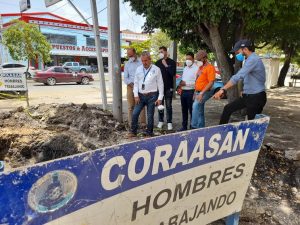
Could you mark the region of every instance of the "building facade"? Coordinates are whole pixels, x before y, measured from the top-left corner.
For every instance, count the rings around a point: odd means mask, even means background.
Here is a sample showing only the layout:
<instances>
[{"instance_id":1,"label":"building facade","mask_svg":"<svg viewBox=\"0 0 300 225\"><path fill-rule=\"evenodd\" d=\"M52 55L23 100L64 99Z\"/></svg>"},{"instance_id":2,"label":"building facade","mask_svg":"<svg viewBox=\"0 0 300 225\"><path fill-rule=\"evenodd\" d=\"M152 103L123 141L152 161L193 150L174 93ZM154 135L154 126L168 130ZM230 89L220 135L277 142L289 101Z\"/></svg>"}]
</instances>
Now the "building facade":
<instances>
[{"instance_id":1,"label":"building facade","mask_svg":"<svg viewBox=\"0 0 300 225\"><path fill-rule=\"evenodd\" d=\"M75 22L54 14L47 12L38 12L36 13L22 13L0 14L1 31L8 27L13 19L18 19L30 23L38 25L40 30L46 37L49 42L52 46L51 55L52 62L47 66L56 65L60 65L67 61L73 61L88 65L96 65L97 63L95 42L93 30L87 24ZM121 46L128 46L133 41L143 41L148 39L148 35L136 33L126 30L123 35L121 31ZM108 65L108 38L107 27L99 27L102 52L104 65ZM6 48L0 43L0 64L9 62L13 62ZM30 62L31 66L41 70L44 66L40 59L39 61ZM125 58L125 50L120 49L122 58Z\"/></svg>"}]
</instances>

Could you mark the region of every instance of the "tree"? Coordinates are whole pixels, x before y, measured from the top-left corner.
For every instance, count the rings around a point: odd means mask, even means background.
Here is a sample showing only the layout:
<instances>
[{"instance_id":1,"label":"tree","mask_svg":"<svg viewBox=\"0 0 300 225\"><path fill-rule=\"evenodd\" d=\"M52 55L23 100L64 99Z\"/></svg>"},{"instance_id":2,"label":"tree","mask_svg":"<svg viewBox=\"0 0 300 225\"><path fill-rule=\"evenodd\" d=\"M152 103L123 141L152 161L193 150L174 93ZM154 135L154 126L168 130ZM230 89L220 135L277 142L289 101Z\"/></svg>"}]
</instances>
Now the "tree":
<instances>
[{"instance_id":1,"label":"tree","mask_svg":"<svg viewBox=\"0 0 300 225\"><path fill-rule=\"evenodd\" d=\"M26 74L28 73L29 65L30 61L35 59L42 58L43 61L46 62L50 61L50 54L51 46L48 42L46 38L39 30L38 26L31 24L18 20L13 20L10 25L3 33L2 40L3 44L7 47L12 58L17 61L27 61L27 67ZM28 100L28 91L27 94L27 106L29 105Z\"/></svg>"},{"instance_id":2,"label":"tree","mask_svg":"<svg viewBox=\"0 0 300 225\"><path fill-rule=\"evenodd\" d=\"M300 25L300 2L292 0L287 0L285 1L277 1L277 8L280 9L269 13L268 20L264 24L258 23L253 23L251 27L250 25L247 32L254 38L256 37L257 41L260 41L272 44L272 46L276 46L277 48L281 49L285 56L284 64L280 72L277 84L279 86L284 86L284 81L290 65L292 58L296 56L300 49Z\"/></svg>"},{"instance_id":3,"label":"tree","mask_svg":"<svg viewBox=\"0 0 300 225\"><path fill-rule=\"evenodd\" d=\"M150 39L142 42L133 42L129 45L131 46L123 46L124 50L125 49L131 48L129 47L135 48L137 55L142 55L140 54L144 51L149 51L150 53L151 49L151 41Z\"/></svg>"},{"instance_id":4,"label":"tree","mask_svg":"<svg viewBox=\"0 0 300 225\"><path fill-rule=\"evenodd\" d=\"M165 33L159 29L160 30L156 30L154 33L150 34L151 44L151 52L152 52L154 56L153 56L156 61L158 59L158 55L159 47L164 46L168 48L169 48L171 44L171 40L169 36Z\"/></svg>"},{"instance_id":5,"label":"tree","mask_svg":"<svg viewBox=\"0 0 300 225\"><path fill-rule=\"evenodd\" d=\"M228 53L236 41L251 36L246 32L253 24L256 26L262 26L271 25L271 20L267 19L271 13L275 15L281 10L280 5L276 4L281 0L259 0L247 1L229 0L225 1L221 0L200 0L172 1L172 3L168 0L152 1L154 0L124 0L130 3L133 9L138 13L146 17L146 22L144 26L145 30L150 32L155 28L160 28L170 36L174 40L180 41L183 44L193 45L199 47L205 44L215 56L220 70L223 76L223 81L227 83L234 71L233 65L235 61L230 58ZM230 101L236 97L229 93Z\"/></svg>"}]
</instances>

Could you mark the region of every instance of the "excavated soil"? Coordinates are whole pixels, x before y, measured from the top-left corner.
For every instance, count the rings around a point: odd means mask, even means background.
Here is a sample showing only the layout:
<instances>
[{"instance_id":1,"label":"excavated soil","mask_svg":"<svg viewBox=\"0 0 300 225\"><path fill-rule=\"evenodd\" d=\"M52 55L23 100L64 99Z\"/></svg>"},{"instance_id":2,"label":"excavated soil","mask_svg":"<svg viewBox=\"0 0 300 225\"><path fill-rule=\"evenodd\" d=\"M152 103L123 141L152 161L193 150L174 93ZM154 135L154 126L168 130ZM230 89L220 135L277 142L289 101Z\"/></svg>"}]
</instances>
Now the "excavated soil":
<instances>
[{"instance_id":1,"label":"excavated soil","mask_svg":"<svg viewBox=\"0 0 300 225\"><path fill-rule=\"evenodd\" d=\"M93 106L68 104L62 105L50 104L52 105L41 104L41 105L27 109L20 107L14 111L0 113L0 160L4 160L6 169L18 167L62 157L95 149L120 143L124 140L124 135L126 132L125 126L114 120L111 114Z\"/></svg>"}]
</instances>

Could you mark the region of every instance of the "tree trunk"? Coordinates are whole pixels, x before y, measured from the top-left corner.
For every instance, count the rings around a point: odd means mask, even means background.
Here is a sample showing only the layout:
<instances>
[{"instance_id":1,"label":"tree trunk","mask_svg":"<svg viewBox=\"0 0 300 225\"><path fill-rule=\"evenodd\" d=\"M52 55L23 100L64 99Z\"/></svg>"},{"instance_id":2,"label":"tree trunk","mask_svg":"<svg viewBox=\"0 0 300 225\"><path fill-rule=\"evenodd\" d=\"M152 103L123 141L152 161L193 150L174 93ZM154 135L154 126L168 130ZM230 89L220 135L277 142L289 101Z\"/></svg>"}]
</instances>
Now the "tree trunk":
<instances>
[{"instance_id":1,"label":"tree trunk","mask_svg":"<svg viewBox=\"0 0 300 225\"><path fill-rule=\"evenodd\" d=\"M284 64L280 72L279 79L278 77L277 85L280 87L284 86L284 82L288 71L290 66L291 59L293 55L294 51L294 48L295 47L286 45L285 50L285 59Z\"/></svg>"},{"instance_id":2,"label":"tree trunk","mask_svg":"<svg viewBox=\"0 0 300 225\"><path fill-rule=\"evenodd\" d=\"M219 31L218 26L213 25L208 27L210 33L210 37L212 44L213 48L214 48L218 64L218 66L222 75L222 79L225 85L230 79L232 75L232 69L227 59L226 54L224 49ZM236 87L232 87L234 88L229 89L227 93L227 97L229 102L231 102L238 98L238 92Z\"/></svg>"}]
</instances>

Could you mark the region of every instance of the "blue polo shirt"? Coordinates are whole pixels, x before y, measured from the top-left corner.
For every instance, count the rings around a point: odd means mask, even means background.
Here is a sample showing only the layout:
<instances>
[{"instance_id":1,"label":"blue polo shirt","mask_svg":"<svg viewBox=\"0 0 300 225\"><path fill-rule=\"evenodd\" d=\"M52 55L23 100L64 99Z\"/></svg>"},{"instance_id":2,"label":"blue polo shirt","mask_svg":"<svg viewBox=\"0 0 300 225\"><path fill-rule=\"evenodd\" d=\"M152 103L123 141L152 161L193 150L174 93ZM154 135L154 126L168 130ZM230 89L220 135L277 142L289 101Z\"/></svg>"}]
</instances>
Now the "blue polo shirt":
<instances>
[{"instance_id":1,"label":"blue polo shirt","mask_svg":"<svg viewBox=\"0 0 300 225\"><path fill-rule=\"evenodd\" d=\"M234 84L236 84L239 80L243 80L244 82L243 93L246 94L255 94L260 92L265 91L265 87L266 75L265 68L263 63L259 56L255 53L252 53L246 60L243 66L238 72L238 73L231 77L230 81Z\"/></svg>"}]
</instances>

